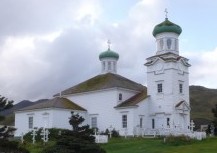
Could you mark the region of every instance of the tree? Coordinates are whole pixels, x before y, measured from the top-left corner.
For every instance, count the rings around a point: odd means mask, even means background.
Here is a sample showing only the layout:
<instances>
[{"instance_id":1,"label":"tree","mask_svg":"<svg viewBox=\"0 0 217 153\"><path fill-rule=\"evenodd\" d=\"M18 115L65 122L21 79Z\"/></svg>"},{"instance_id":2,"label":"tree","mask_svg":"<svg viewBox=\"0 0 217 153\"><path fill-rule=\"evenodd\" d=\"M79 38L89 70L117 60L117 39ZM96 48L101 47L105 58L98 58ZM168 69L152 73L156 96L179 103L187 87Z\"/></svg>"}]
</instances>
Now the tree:
<instances>
[{"instance_id":1,"label":"tree","mask_svg":"<svg viewBox=\"0 0 217 153\"><path fill-rule=\"evenodd\" d=\"M14 130L15 132L15 128L13 128L6 126L2 126L4 127L0 127L0 139L7 139ZM0 95L0 112L2 111L10 108L13 107L13 101L9 101L7 98L3 97ZM5 118L4 116L0 116L0 121L4 120Z\"/></svg>"},{"instance_id":2,"label":"tree","mask_svg":"<svg viewBox=\"0 0 217 153\"><path fill-rule=\"evenodd\" d=\"M214 135L217 135L217 105L216 103L215 108L212 108L212 111L214 118L213 122L214 126Z\"/></svg>"},{"instance_id":3,"label":"tree","mask_svg":"<svg viewBox=\"0 0 217 153\"><path fill-rule=\"evenodd\" d=\"M16 141L9 141L8 139L16 129L12 127L4 126L2 127L0 127L0 151L7 153L11 152L22 153L28 153L30 152L25 149L19 146L19 143ZM9 101L7 98L3 97L0 94L0 112L4 110L9 109L12 107L13 107L13 101ZM4 116L0 116L0 121L4 120L5 117Z\"/></svg>"},{"instance_id":4,"label":"tree","mask_svg":"<svg viewBox=\"0 0 217 153\"><path fill-rule=\"evenodd\" d=\"M60 153L58 152L65 153L107 153L102 149L101 149L99 145L95 143L95 137L91 135L93 135L93 130L89 128L89 125L81 126L84 120L85 119L77 114L74 114L74 112L71 112L71 117L69 118L69 122L73 129L71 130L66 130L62 131L60 138L57 140L56 145L49 148L45 149L43 153Z\"/></svg>"}]
</instances>

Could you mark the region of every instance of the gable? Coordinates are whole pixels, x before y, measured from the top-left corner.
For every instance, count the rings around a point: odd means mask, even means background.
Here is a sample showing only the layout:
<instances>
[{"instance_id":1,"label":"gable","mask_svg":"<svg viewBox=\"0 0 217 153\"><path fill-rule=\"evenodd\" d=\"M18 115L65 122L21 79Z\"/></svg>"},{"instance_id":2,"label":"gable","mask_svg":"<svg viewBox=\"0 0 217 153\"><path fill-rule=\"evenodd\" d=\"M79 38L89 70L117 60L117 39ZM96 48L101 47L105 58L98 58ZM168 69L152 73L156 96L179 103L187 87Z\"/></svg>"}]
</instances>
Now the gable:
<instances>
[{"instance_id":1,"label":"gable","mask_svg":"<svg viewBox=\"0 0 217 153\"><path fill-rule=\"evenodd\" d=\"M177 110L188 111L190 110L190 106L186 103L188 102L182 101L178 102L175 106L176 111Z\"/></svg>"},{"instance_id":2,"label":"gable","mask_svg":"<svg viewBox=\"0 0 217 153\"><path fill-rule=\"evenodd\" d=\"M145 87L144 86L126 78L122 76L115 74L111 73L108 73L104 74L98 75L90 79L72 87L65 90L61 92L61 96L62 95L66 95L80 93L93 91L106 89L113 88L121 88L133 90L137 91L141 91L145 89ZM53 96L59 96L60 94L60 93L56 94Z\"/></svg>"},{"instance_id":3,"label":"gable","mask_svg":"<svg viewBox=\"0 0 217 153\"><path fill-rule=\"evenodd\" d=\"M143 91L133 96L125 101L121 103L114 107L116 108L131 107L135 107L139 106L136 104L140 103L140 102L148 97L147 94L147 90L143 90Z\"/></svg>"}]
</instances>

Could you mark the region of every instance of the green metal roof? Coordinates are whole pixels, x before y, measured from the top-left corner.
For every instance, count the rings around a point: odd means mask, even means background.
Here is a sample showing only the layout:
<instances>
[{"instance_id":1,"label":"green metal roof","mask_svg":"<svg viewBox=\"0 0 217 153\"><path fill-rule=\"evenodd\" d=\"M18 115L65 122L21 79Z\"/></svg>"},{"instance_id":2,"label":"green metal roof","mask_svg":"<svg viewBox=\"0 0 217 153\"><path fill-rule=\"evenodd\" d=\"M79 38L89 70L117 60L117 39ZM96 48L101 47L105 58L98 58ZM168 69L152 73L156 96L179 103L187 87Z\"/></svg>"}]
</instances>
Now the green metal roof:
<instances>
[{"instance_id":1,"label":"green metal roof","mask_svg":"<svg viewBox=\"0 0 217 153\"><path fill-rule=\"evenodd\" d=\"M108 50L103 52L99 55L99 58L100 60L104 58L114 58L118 60L119 58L119 54L111 50L110 49L109 47Z\"/></svg>"},{"instance_id":2,"label":"green metal roof","mask_svg":"<svg viewBox=\"0 0 217 153\"><path fill-rule=\"evenodd\" d=\"M182 30L180 26L175 24L168 20L168 18L165 18L165 21L155 26L152 34L154 35L152 36L155 36L160 33L167 32L173 32L179 35L181 34Z\"/></svg>"}]
</instances>

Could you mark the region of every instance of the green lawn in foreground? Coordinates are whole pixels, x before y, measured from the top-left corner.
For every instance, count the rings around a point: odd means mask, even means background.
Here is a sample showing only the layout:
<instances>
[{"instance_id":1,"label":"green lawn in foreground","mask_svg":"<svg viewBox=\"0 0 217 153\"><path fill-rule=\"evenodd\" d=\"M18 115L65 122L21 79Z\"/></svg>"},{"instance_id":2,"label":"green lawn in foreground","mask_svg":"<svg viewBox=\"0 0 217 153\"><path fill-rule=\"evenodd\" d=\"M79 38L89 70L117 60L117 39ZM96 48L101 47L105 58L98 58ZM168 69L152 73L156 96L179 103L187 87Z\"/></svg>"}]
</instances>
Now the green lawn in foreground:
<instances>
[{"instance_id":1,"label":"green lawn in foreground","mask_svg":"<svg viewBox=\"0 0 217 153\"><path fill-rule=\"evenodd\" d=\"M158 139L138 138L126 138L128 139L122 138L113 138L106 144L101 144L101 145L107 152L108 153L217 153L217 137L215 138L210 138L200 141L196 141L191 144L187 145L171 146L173 145L165 144L163 143L163 139ZM51 146L56 142L50 142L45 146L43 146L42 143L38 143L34 145L30 144L26 144L25 146L29 149L31 153L41 153L43 149L47 146Z\"/></svg>"},{"instance_id":2,"label":"green lawn in foreground","mask_svg":"<svg viewBox=\"0 0 217 153\"><path fill-rule=\"evenodd\" d=\"M193 144L177 146L168 145L164 144L162 139L152 139L134 138L130 138L126 139L122 138L117 138L119 139L113 139L107 144L100 145L108 152L106 153L217 153L217 138L210 138L205 140L199 141L194 142Z\"/></svg>"}]
</instances>

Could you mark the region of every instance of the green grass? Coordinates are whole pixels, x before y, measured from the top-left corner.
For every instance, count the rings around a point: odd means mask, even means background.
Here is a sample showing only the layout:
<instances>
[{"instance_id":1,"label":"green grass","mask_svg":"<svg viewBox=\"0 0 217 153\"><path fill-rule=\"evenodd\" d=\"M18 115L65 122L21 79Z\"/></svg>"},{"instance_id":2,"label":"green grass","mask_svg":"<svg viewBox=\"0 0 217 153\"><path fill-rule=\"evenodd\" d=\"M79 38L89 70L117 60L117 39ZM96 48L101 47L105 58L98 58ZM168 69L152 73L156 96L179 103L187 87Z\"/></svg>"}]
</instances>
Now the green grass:
<instances>
[{"instance_id":1,"label":"green grass","mask_svg":"<svg viewBox=\"0 0 217 153\"><path fill-rule=\"evenodd\" d=\"M211 138L201 141L196 141L192 144L175 146L164 144L162 139L149 139L137 138L133 138L127 139L121 138L119 139L113 139L107 144L103 144L102 146L107 152L108 153L216 153L217 151L217 138Z\"/></svg>"},{"instance_id":2,"label":"green grass","mask_svg":"<svg viewBox=\"0 0 217 153\"><path fill-rule=\"evenodd\" d=\"M106 144L101 144L101 147L105 149L108 153L216 153L217 151L217 137L215 138L210 138L200 141L194 141L193 143L185 145L180 145L176 146L163 143L163 139L157 139L137 138L130 138L124 139L126 138L114 138L108 141L110 142ZM47 147L42 145L42 143L37 143L39 144L26 144L25 147L32 153L41 153L44 147ZM48 146L52 146L55 142L50 142L46 145Z\"/></svg>"},{"instance_id":3,"label":"green grass","mask_svg":"<svg viewBox=\"0 0 217 153\"><path fill-rule=\"evenodd\" d=\"M45 149L47 147L51 146L55 144L55 142L51 141L49 141L45 146L42 142L34 144L30 143L25 144L23 145L26 149L30 151L30 153L41 153L43 149Z\"/></svg>"}]
</instances>

